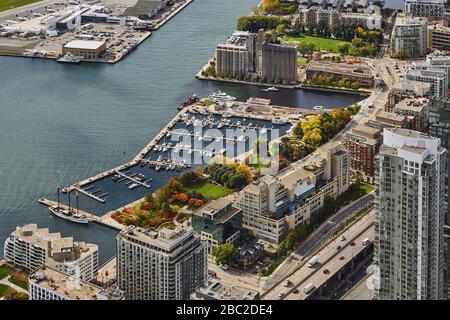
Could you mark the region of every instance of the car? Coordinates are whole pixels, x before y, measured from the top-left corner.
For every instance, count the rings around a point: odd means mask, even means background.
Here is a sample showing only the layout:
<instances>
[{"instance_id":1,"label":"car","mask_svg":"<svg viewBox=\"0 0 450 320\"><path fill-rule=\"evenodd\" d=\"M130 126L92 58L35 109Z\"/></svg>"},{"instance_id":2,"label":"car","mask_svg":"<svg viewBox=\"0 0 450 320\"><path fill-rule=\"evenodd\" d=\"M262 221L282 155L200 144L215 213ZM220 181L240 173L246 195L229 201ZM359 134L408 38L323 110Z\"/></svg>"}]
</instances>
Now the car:
<instances>
[{"instance_id":1,"label":"car","mask_svg":"<svg viewBox=\"0 0 450 320\"><path fill-rule=\"evenodd\" d=\"M288 287L292 285L292 282L290 280L286 280L284 283L284 287Z\"/></svg>"},{"instance_id":2,"label":"car","mask_svg":"<svg viewBox=\"0 0 450 320\"><path fill-rule=\"evenodd\" d=\"M298 294L299 292L299 290L297 288L292 291L294 294Z\"/></svg>"},{"instance_id":3,"label":"car","mask_svg":"<svg viewBox=\"0 0 450 320\"><path fill-rule=\"evenodd\" d=\"M344 260L345 258L346 257L342 256L338 259L340 260Z\"/></svg>"},{"instance_id":4,"label":"car","mask_svg":"<svg viewBox=\"0 0 450 320\"><path fill-rule=\"evenodd\" d=\"M355 246L356 245L354 241L353 240L350 244L351 246Z\"/></svg>"},{"instance_id":5,"label":"car","mask_svg":"<svg viewBox=\"0 0 450 320\"><path fill-rule=\"evenodd\" d=\"M343 235L341 238L341 241L345 241L346 239L345 235L344 237Z\"/></svg>"},{"instance_id":6,"label":"car","mask_svg":"<svg viewBox=\"0 0 450 320\"><path fill-rule=\"evenodd\" d=\"M337 251L341 250L342 246L341 248L341 245L338 245L336 248Z\"/></svg>"},{"instance_id":7,"label":"car","mask_svg":"<svg viewBox=\"0 0 450 320\"><path fill-rule=\"evenodd\" d=\"M324 269L323 272L324 274L328 274L331 272L327 269Z\"/></svg>"},{"instance_id":8,"label":"car","mask_svg":"<svg viewBox=\"0 0 450 320\"><path fill-rule=\"evenodd\" d=\"M223 270L228 270L228 266L226 265L222 265L219 267Z\"/></svg>"},{"instance_id":9,"label":"car","mask_svg":"<svg viewBox=\"0 0 450 320\"><path fill-rule=\"evenodd\" d=\"M282 298L282 296L283 298L285 294L284 293L284 292L280 292L278 295L278 297Z\"/></svg>"},{"instance_id":10,"label":"car","mask_svg":"<svg viewBox=\"0 0 450 320\"><path fill-rule=\"evenodd\" d=\"M324 233L327 233L329 231L326 229L324 229Z\"/></svg>"}]
</instances>

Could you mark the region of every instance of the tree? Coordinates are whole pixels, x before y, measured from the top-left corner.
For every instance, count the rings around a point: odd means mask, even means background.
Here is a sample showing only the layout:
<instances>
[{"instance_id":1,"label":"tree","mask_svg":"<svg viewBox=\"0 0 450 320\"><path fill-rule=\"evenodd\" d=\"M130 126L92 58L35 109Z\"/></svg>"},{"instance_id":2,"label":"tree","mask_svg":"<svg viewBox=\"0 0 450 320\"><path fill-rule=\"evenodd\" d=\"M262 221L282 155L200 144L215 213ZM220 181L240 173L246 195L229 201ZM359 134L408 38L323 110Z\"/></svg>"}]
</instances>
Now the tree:
<instances>
[{"instance_id":1,"label":"tree","mask_svg":"<svg viewBox=\"0 0 450 320\"><path fill-rule=\"evenodd\" d=\"M8 288L4 294L4 299L7 300L28 300L29 298L28 294L21 292L19 292L11 288Z\"/></svg>"},{"instance_id":2,"label":"tree","mask_svg":"<svg viewBox=\"0 0 450 320\"><path fill-rule=\"evenodd\" d=\"M348 43L341 43L337 45L337 48L338 52L344 55L348 54L350 48L350 44Z\"/></svg>"},{"instance_id":3,"label":"tree","mask_svg":"<svg viewBox=\"0 0 450 320\"><path fill-rule=\"evenodd\" d=\"M232 264L235 260L237 256L238 250L232 243L227 243L220 245L213 250L213 254L217 263L221 265L228 265Z\"/></svg>"},{"instance_id":4,"label":"tree","mask_svg":"<svg viewBox=\"0 0 450 320\"><path fill-rule=\"evenodd\" d=\"M316 52L316 47L314 43L302 42L301 41L297 48L299 52L302 56L311 55L315 50Z\"/></svg>"}]
</instances>

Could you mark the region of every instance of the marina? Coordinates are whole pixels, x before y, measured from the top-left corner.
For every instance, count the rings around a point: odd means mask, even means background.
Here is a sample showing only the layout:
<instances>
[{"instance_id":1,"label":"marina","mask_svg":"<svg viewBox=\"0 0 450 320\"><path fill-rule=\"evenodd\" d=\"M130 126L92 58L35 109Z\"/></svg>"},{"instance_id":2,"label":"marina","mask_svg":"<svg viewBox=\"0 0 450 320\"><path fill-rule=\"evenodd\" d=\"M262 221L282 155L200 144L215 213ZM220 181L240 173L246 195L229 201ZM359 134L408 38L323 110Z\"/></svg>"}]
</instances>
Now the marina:
<instances>
[{"instance_id":1,"label":"marina","mask_svg":"<svg viewBox=\"0 0 450 320\"><path fill-rule=\"evenodd\" d=\"M4 77L0 94L0 107L3 117L0 139L2 150L0 160L3 191L0 197L0 237L5 239L16 226L31 221L88 242L99 243L99 262L107 261L115 252L115 237L117 233L110 228L91 222L88 227L65 221L51 214L46 206L38 204L36 200L42 197L55 200L54 186L63 183L65 187L76 181L84 181L83 189L89 187L88 179L108 168L116 168L125 173L121 166L140 154L146 144L175 116L176 108L194 92L200 97L207 97L210 93L219 89L243 101L252 96L272 99L272 110L278 110L277 106L291 106L293 113L289 116L297 118L299 112L310 111L312 106L321 105L327 108L347 106L363 99L356 95L299 90L281 89L274 93L261 91L261 87L213 82L204 82L193 78L203 61L209 58L212 47L235 27L236 18L247 14L259 1L249 0L229 0L225 2L203 0L193 2L179 15L155 33L136 50L120 63L114 65L90 64L71 65L44 59L27 59L12 57L0 57L0 68ZM135 197L130 195L139 191L150 192L165 183L169 178L181 174L175 170L161 170L157 172L153 170L150 190L143 187L131 190L112 181L115 172L111 169L108 177L92 183L102 193L109 192L104 204L80 194L80 204L86 212L107 212L107 205L113 210L120 207L120 201L116 201L109 188L124 193L124 202L131 203ZM189 54L180 54L180 46L187 38L191 44ZM234 110L234 115L247 115L245 111ZM198 19L210 15L216 19ZM251 114L256 119L259 114ZM207 33L198 31L208 29ZM151 159L157 160L158 154ZM167 68L168 60L171 67Z\"/></svg>"},{"instance_id":2,"label":"marina","mask_svg":"<svg viewBox=\"0 0 450 320\"><path fill-rule=\"evenodd\" d=\"M98 174L92 177L63 188L69 199L77 193L80 199L80 208L92 214L101 215L119 208L144 197L146 193L152 192L161 187L171 178L177 176L179 172L207 164L216 156L226 156L230 158L244 154L251 150L250 136L263 137L269 141L280 137L271 133L276 128L282 136L292 128L293 123L286 119L282 121L280 115L274 120L260 113L258 118L252 118L250 114L246 118L236 116L232 108L228 108L229 117L223 117L219 114L214 114L214 106L204 108L198 103L181 110L141 151L133 160L118 167ZM247 108L248 104L237 103L242 108ZM231 129L233 136L227 135ZM210 134L208 130L212 130L215 134ZM201 114L194 110L200 110Z\"/></svg>"}]
</instances>

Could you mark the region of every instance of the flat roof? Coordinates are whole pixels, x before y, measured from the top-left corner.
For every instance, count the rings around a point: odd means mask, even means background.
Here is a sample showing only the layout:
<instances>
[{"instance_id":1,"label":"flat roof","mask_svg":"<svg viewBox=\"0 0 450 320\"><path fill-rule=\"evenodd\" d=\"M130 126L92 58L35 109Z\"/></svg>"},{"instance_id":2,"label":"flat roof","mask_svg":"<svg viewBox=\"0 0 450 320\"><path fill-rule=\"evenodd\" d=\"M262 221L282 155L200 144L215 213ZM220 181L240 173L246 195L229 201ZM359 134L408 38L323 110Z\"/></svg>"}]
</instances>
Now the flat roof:
<instances>
[{"instance_id":1,"label":"flat roof","mask_svg":"<svg viewBox=\"0 0 450 320\"><path fill-rule=\"evenodd\" d=\"M334 63L325 61L316 61L312 60L307 67L307 70L315 71L319 71L330 72L345 75L352 75L360 77L372 78L373 77L371 69L369 68L367 64L360 63L358 64Z\"/></svg>"},{"instance_id":2,"label":"flat roof","mask_svg":"<svg viewBox=\"0 0 450 320\"><path fill-rule=\"evenodd\" d=\"M104 41L86 40L73 40L64 45L64 48L81 49L89 49L94 50L98 49L106 43Z\"/></svg>"}]
</instances>

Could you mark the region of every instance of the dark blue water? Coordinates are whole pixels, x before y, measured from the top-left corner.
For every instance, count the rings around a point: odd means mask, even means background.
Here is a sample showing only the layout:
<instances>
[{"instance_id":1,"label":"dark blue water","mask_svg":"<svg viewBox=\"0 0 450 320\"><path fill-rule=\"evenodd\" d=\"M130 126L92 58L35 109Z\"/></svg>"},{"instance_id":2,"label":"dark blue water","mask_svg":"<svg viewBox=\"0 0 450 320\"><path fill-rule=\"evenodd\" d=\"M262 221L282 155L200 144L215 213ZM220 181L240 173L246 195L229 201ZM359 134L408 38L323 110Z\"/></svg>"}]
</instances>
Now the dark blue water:
<instances>
[{"instance_id":1,"label":"dark blue water","mask_svg":"<svg viewBox=\"0 0 450 320\"><path fill-rule=\"evenodd\" d=\"M97 243L100 247L100 258L102 262L114 254L116 233L107 228L92 224L88 226L76 225L50 215L47 209L36 202L41 197L54 198L56 184L66 185L86 178L129 161L175 115L177 106L194 91L202 97L217 89L221 89L241 99L246 99L250 96L264 96L268 94L256 87L219 84L197 80L194 76L202 66L213 54L215 45L226 38L234 28L237 18L248 13L259 0L196 0L121 62L115 65L93 64L69 65L35 59L0 57L0 180L1 184L0 201L0 255L3 254L3 241L17 225L32 223L80 240ZM270 94L274 104L292 105L308 107L319 105L330 107L347 105L359 100L359 96L281 90Z\"/></svg>"}]
</instances>

